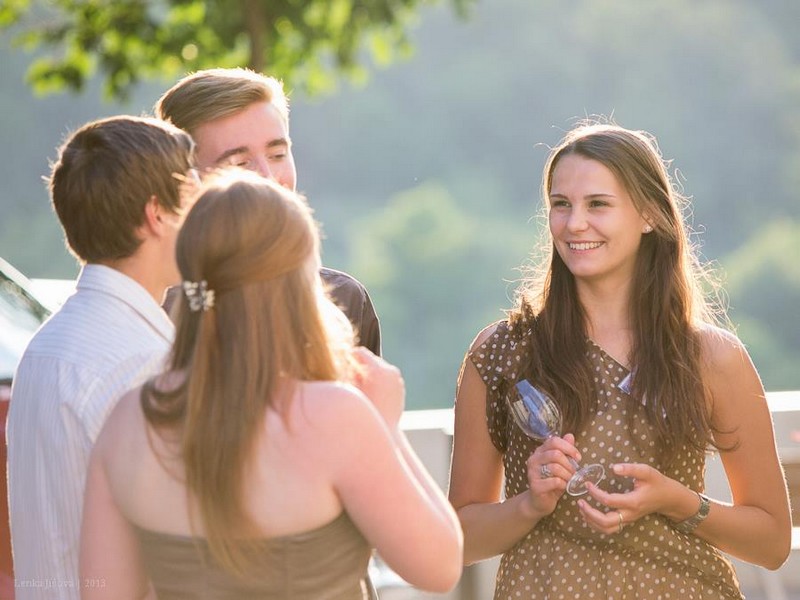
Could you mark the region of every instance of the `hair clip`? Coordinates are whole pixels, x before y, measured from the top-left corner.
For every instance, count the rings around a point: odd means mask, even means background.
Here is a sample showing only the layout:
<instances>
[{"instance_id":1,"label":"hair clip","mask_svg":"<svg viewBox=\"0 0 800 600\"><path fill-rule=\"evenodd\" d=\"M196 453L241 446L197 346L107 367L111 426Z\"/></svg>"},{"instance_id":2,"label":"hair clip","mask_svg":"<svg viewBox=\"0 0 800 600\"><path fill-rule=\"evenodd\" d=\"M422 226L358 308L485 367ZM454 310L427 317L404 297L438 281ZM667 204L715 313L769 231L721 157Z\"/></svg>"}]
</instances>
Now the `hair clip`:
<instances>
[{"instance_id":1,"label":"hair clip","mask_svg":"<svg viewBox=\"0 0 800 600\"><path fill-rule=\"evenodd\" d=\"M186 281L182 281L182 288L188 300L190 310L193 312L201 311L206 311L214 306L215 295L213 290L208 289L206 280L202 280L198 282Z\"/></svg>"}]
</instances>

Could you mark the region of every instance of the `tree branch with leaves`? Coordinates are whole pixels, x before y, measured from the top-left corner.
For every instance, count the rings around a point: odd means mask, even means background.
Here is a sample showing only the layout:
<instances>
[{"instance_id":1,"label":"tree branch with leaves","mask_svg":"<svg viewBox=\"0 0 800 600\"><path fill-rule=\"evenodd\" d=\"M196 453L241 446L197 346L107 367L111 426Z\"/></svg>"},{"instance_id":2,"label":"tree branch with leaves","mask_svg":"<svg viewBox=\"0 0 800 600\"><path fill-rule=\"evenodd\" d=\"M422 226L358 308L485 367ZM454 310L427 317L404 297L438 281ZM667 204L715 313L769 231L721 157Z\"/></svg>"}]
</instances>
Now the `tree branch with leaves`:
<instances>
[{"instance_id":1,"label":"tree branch with leaves","mask_svg":"<svg viewBox=\"0 0 800 600\"><path fill-rule=\"evenodd\" d=\"M246 66L281 78L291 88L300 88L312 94L333 88L337 73L355 80L364 80L367 72L364 63L368 58L380 66L411 52L408 30L421 7L433 5L442 0L4 0L0 7L0 30L11 30L15 43L28 50L45 51L32 62L26 78L39 94L66 91L82 92L88 80L98 73L103 76L106 96L125 100L135 84L144 79L175 77L189 71L212 67ZM465 17L472 0L446 0L460 17Z\"/></svg>"}]
</instances>

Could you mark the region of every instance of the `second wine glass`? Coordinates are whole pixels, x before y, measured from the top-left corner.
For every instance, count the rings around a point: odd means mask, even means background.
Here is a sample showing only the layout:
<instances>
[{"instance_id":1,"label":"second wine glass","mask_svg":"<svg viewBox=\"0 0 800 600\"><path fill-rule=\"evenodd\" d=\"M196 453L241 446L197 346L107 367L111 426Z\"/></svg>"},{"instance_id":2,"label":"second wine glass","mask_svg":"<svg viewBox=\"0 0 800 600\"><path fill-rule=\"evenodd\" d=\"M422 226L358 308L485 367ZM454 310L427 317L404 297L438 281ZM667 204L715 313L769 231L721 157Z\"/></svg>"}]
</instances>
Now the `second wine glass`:
<instances>
[{"instance_id":1,"label":"second wine glass","mask_svg":"<svg viewBox=\"0 0 800 600\"><path fill-rule=\"evenodd\" d=\"M510 411L515 421L522 431L532 439L542 442L551 437L561 436L562 420L561 411L553 399L526 380L520 380L515 386L520 398L514 400L509 399ZM588 492L585 483L597 484L605 478L605 470L601 464L592 464L581 467L572 457L566 457L576 471L568 483L567 492L573 496L579 496Z\"/></svg>"}]
</instances>

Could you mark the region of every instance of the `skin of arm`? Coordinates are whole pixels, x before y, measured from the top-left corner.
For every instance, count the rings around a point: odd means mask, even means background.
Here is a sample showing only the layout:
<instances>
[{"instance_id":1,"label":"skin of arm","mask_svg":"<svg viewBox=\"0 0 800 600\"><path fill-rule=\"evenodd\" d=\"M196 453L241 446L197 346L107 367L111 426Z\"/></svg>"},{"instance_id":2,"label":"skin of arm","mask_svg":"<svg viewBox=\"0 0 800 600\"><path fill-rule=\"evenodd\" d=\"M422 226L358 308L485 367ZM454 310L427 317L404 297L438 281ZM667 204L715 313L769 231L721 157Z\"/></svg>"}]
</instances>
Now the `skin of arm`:
<instances>
[{"instance_id":1,"label":"skin of arm","mask_svg":"<svg viewBox=\"0 0 800 600\"><path fill-rule=\"evenodd\" d=\"M464 563L469 564L493 557L506 551L521 539L544 517L553 511L573 471L567 460L567 454L580 461L580 455L574 446L572 435L563 438L551 438L536 449L527 462L530 489L511 498L502 500L503 469L502 456L490 439L486 421L486 385L468 357L462 366L456 399L454 441L449 492L450 501L457 511L465 536ZM494 325L479 333L471 348L472 352L494 333ZM541 464L548 464L554 476L545 480L538 475Z\"/></svg>"},{"instance_id":2,"label":"skin of arm","mask_svg":"<svg viewBox=\"0 0 800 600\"><path fill-rule=\"evenodd\" d=\"M404 399L404 391L399 370L360 347L355 353L365 370L357 384L360 389L342 386L335 402L329 402L330 409L314 417L318 437L329 440L319 446L325 450L325 468L330 470L333 485L347 513L365 537L394 571L414 586L436 593L444 593L452 589L459 580L462 569L463 537L458 519L443 493L424 468L398 425Z\"/></svg>"},{"instance_id":3,"label":"skin of arm","mask_svg":"<svg viewBox=\"0 0 800 600\"><path fill-rule=\"evenodd\" d=\"M120 510L113 496L106 468L107 445L119 432L122 418L119 405L110 416L91 453L86 485L81 536L79 567L81 586L81 599L86 600L99 600L112 597L122 600L137 599L156 600L141 559L138 541L135 531Z\"/></svg>"},{"instance_id":4,"label":"skin of arm","mask_svg":"<svg viewBox=\"0 0 800 600\"><path fill-rule=\"evenodd\" d=\"M713 501L707 518L692 532L721 550L745 561L773 570L779 568L789 555L791 542L791 521L786 483L779 461L770 414L761 382L746 350L736 337L722 330L707 328L703 333L707 369L704 374L712 394L712 422L719 432L715 439L724 448L735 445L734 449L720 453L733 498L732 504ZM697 513L699 500L695 492L646 465L636 464L614 465L614 473L635 478L634 490L626 494L608 494L595 487L590 492L597 500L615 510L605 514L579 501L585 519L594 529L611 534L618 530L618 509L627 523L650 513L661 513L677 523Z\"/></svg>"}]
</instances>

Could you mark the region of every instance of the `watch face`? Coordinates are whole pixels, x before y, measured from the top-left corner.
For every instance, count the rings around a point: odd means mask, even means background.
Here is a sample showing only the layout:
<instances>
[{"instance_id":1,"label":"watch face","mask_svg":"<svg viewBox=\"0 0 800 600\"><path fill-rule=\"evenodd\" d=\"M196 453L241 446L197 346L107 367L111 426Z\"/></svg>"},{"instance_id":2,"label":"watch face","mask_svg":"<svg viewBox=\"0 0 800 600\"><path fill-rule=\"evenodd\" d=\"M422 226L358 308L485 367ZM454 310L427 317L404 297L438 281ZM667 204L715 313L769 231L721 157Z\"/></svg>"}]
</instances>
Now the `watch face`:
<instances>
[{"instance_id":1,"label":"watch face","mask_svg":"<svg viewBox=\"0 0 800 600\"><path fill-rule=\"evenodd\" d=\"M697 514L700 518L700 520L704 519L710 511L710 499L703 494L698 494L701 500L701 504L699 510Z\"/></svg>"}]
</instances>

